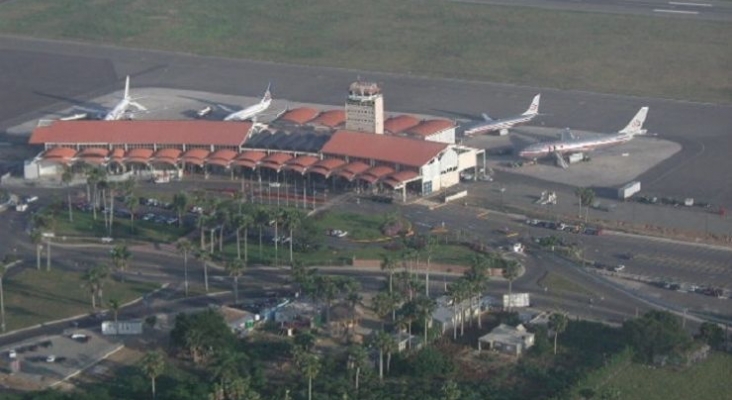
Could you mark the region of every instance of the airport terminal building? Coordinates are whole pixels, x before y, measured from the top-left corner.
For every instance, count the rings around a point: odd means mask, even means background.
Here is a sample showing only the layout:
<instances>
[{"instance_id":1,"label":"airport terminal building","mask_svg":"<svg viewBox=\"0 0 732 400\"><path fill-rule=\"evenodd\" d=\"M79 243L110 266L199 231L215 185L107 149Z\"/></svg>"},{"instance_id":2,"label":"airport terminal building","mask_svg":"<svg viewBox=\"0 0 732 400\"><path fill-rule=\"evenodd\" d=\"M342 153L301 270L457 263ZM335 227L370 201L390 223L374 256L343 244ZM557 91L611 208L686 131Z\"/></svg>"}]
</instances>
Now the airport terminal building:
<instances>
[{"instance_id":1,"label":"airport terminal building","mask_svg":"<svg viewBox=\"0 0 732 400\"><path fill-rule=\"evenodd\" d=\"M140 174L178 178L188 174L219 174L224 176L286 181L298 179L323 182L338 188L380 192L396 191L405 194L427 195L457 184L463 171L475 169L482 150L454 144L455 123L447 120L422 120L409 116L395 116L379 123L371 120L384 117L380 90L373 84L368 84L368 101L354 105L354 90L359 95L357 83L351 86L345 110L319 110L306 107L289 110L270 124L197 120L145 121L55 121L35 128L28 143L40 147L40 153L25 165L25 179L59 176L66 167L79 169L84 165L102 166L111 174ZM354 113L359 120L348 124ZM363 112L368 107L377 108L371 112ZM372 132L370 126L382 131Z\"/></svg>"}]
</instances>

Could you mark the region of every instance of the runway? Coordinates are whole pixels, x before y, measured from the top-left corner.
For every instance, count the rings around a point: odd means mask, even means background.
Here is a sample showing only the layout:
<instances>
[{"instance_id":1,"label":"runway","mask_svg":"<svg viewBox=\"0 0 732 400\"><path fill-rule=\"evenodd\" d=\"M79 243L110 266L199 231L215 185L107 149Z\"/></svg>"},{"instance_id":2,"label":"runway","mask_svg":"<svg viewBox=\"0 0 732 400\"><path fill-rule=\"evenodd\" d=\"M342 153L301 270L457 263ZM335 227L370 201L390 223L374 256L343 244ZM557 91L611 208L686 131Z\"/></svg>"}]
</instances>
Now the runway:
<instances>
[{"instance_id":1,"label":"runway","mask_svg":"<svg viewBox=\"0 0 732 400\"><path fill-rule=\"evenodd\" d=\"M631 0L508 0L449 0L455 3L530 7L555 10L638 15L664 17L687 18L720 21L732 21L732 4L721 1L695 1Z\"/></svg>"},{"instance_id":2,"label":"runway","mask_svg":"<svg viewBox=\"0 0 732 400\"><path fill-rule=\"evenodd\" d=\"M141 50L67 42L0 36L0 82L6 90L0 91L0 126L2 130L48 113L120 89L124 75L131 74L135 87L157 87L202 91L232 95L258 97L268 81L272 81L274 97L295 102L324 104L337 106L343 104L348 84L358 77L379 82L385 94L387 111L435 115L451 118L464 118L486 112L494 116L510 115L525 107L526 100L538 92L543 93L542 112L548 114L534 124L541 126L601 132L613 131L642 105L651 106L646 127L661 139L673 141L684 147L677 154L639 176L646 193L660 196L689 197L719 205L732 206L732 175L728 153L732 145L732 106L623 96L446 79L432 79L423 77L322 67L312 67L198 56L188 54Z\"/></svg>"}]
</instances>

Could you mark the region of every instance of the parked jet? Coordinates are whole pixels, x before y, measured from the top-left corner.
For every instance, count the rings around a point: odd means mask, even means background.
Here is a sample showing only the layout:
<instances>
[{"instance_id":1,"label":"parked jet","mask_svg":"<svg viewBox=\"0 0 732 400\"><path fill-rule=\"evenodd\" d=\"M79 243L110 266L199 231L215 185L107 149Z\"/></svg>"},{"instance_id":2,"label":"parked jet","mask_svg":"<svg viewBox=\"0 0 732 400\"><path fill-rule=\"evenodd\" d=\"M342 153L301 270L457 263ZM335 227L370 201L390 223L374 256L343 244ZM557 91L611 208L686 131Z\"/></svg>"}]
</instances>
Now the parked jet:
<instances>
[{"instance_id":1,"label":"parked jet","mask_svg":"<svg viewBox=\"0 0 732 400\"><path fill-rule=\"evenodd\" d=\"M502 135L507 134L509 129L519 124L529 122L539 115L540 94L537 94L533 99L528 109L523 114L513 117L495 120L491 118L486 114L482 114L484 121L476 123L475 125L465 130L464 133L467 136L472 136L485 133L497 131Z\"/></svg>"},{"instance_id":2,"label":"parked jet","mask_svg":"<svg viewBox=\"0 0 732 400\"><path fill-rule=\"evenodd\" d=\"M224 119L224 121L242 121L254 119L258 115L264 112L270 107L272 100L270 89L270 85L269 84L260 102L239 111L234 111L222 105L217 105L221 108L230 113Z\"/></svg>"},{"instance_id":3,"label":"parked jet","mask_svg":"<svg viewBox=\"0 0 732 400\"><path fill-rule=\"evenodd\" d=\"M109 120L132 119L133 114L140 111L147 111L147 108L136 102L129 96L129 89L130 77L126 76L125 87L123 98L111 109L92 109L76 106L76 108L87 112L86 117L94 119ZM71 119L82 119L78 117L82 114L75 114ZM129 111L130 105L138 110L136 111Z\"/></svg>"},{"instance_id":4,"label":"parked jet","mask_svg":"<svg viewBox=\"0 0 732 400\"><path fill-rule=\"evenodd\" d=\"M519 156L528 159L537 159L553 155L561 157L562 155L590 151L603 147L607 147L625 143L633 139L635 135L645 134L646 130L642 128L646 118L649 108L643 106L625 128L612 135L602 135L584 138L577 138L568 130L562 133L560 140L533 144L525 148L519 152Z\"/></svg>"}]
</instances>

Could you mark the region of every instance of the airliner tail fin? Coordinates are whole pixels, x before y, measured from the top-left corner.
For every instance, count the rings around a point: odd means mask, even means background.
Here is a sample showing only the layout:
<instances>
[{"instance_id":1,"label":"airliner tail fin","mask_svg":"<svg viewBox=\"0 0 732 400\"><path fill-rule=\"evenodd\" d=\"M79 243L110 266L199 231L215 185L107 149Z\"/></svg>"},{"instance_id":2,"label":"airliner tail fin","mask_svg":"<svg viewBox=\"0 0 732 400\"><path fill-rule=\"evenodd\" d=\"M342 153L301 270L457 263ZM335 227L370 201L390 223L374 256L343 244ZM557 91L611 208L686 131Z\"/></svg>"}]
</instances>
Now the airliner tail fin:
<instances>
[{"instance_id":1,"label":"airliner tail fin","mask_svg":"<svg viewBox=\"0 0 732 400\"><path fill-rule=\"evenodd\" d=\"M637 113L634 117L625 128L619 131L620 134L638 135L646 133L646 130L642 128L649 110L649 107L642 107Z\"/></svg>"}]
</instances>

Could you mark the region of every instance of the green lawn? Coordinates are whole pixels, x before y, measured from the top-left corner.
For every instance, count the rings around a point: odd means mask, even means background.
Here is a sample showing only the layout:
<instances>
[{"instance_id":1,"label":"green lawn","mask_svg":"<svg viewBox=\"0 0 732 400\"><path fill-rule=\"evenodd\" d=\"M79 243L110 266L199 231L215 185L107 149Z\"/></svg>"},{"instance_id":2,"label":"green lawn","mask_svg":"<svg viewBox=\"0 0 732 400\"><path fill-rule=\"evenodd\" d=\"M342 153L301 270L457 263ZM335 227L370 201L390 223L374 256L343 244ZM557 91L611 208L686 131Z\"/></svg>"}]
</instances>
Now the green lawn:
<instances>
[{"instance_id":1,"label":"green lawn","mask_svg":"<svg viewBox=\"0 0 732 400\"><path fill-rule=\"evenodd\" d=\"M92 312L90 296L87 290L82 287L81 273L65 272L56 270L46 271L40 271L33 269L26 269L16 275L3 279L7 331L13 330L49 321L85 313ZM148 293L157 288L155 284L130 281L124 282L115 281L110 279L104 286L104 299L118 299L123 303L127 302Z\"/></svg>"},{"instance_id":2,"label":"green lawn","mask_svg":"<svg viewBox=\"0 0 732 400\"><path fill-rule=\"evenodd\" d=\"M112 235L115 239L132 239L144 241L159 242L171 242L189 233L193 228L184 227L180 228L176 225L159 224L152 222L137 220L134 221L134 232L131 228L131 222L129 218L123 218L115 217ZM95 221L92 214L75 211L73 214L73 222L68 221L68 212L61 213L57 218L57 223L55 232L57 237L63 236L74 237L102 237L109 236L108 230L105 226L104 218L101 213L97 213L97 220Z\"/></svg>"},{"instance_id":3,"label":"green lawn","mask_svg":"<svg viewBox=\"0 0 732 400\"><path fill-rule=\"evenodd\" d=\"M613 397L625 400L675 400L698 399L719 399L728 398L732 390L732 382L729 378L732 371L732 355L721 353L713 353L708 360L689 368L677 371L670 368L651 368L637 364L622 363L602 370L594 374L594 381L586 382L582 387L577 389L571 399L579 399L578 392L583 388L588 387L595 388L596 392L600 393L604 390L619 393L620 397ZM598 387L598 382L604 382Z\"/></svg>"},{"instance_id":4,"label":"green lawn","mask_svg":"<svg viewBox=\"0 0 732 400\"><path fill-rule=\"evenodd\" d=\"M373 215L345 212L328 212L319 214L312 217L320 232L324 233L329 229L336 229L348 231L348 239L357 240L364 240L379 239L385 237L381 231L381 227L385 221L384 215Z\"/></svg>"},{"instance_id":5,"label":"green lawn","mask_svg":"<svg viewBox=\"0 0 732 400\"><path fill-rule=\"evenodd\" d=\"M539 285L546 288L550 291L555 292L562 292L576 294L582 294L591 296L594 294L583 286L580 285L555 273L548 273L538 281Z\"/></svg>"},{"instance_id":6,"label":"green lawn","mask_svg":"<svg viewBox=\"0 0 732 400\"><path fill-rule=\"evenodd\" d=\"M591 13L459 3L442 0L373 0L368 2L328 0L306 2L290 0L220 0L215 2L178 0L152 2L130 1L27 0L3 3L0 7L0 32L54 38L67 38L137 47L312 65L321 65L561 88L721 102L732 102L732 77L729 73L732 57L729 47L732 23L688 19Z\"/></svg>"}]
</instances>

